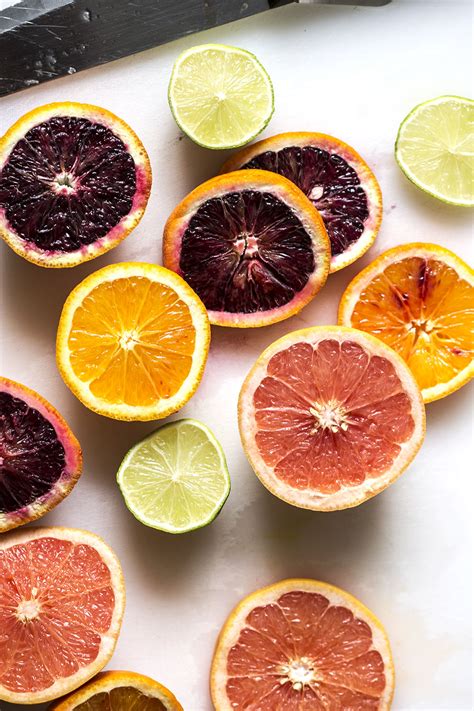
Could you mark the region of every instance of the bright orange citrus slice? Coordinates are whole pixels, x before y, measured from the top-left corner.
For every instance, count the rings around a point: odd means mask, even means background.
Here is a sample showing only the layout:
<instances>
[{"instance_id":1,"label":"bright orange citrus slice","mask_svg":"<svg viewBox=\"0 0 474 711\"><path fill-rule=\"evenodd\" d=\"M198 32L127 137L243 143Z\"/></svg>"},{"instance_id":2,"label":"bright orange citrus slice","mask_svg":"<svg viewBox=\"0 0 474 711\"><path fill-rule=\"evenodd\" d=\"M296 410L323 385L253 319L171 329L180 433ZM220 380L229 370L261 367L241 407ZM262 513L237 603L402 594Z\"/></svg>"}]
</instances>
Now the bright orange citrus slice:
<instances>
[{"instance_id":1,"label":"bright orange citrus slice","mask_svg":"<svg viewBox=\"0 0 474 711\"><path fill-rule=\"evenodd\" d=\"M138 673L127 671L107 671L99 674L88 683L67 697L51 705L50 711L183 711L183 708L172 693L165 687L151 678Z\"/></svg>"},{"instance_id":2,"label":"bright orange citrus slice","mask_svg":"<svg viewBox=\"0 0 474 711\"><path fill-rule=\"evenodd\" d=\"M394 689L394 670L389 642L382 624L364 605L345 591L319 581L307 579L293 579L280 582L258 591L245 598L231 613L219 636L211 670L211 694L216 711L241 711L253 709L262 711L389 711Z\"/></svg>"},{"instance_id":3,"label":"bright orange citrus slice","mask_svg":"<svg viewBox=\"0 0 474 711\"><path fill-rule=\"evenodd\" d=\"M420 392L412 373L400 356L378 339L355 329L333 326L322 326L297 331L286 335L269 346L257 360L242 386L239 401L239 426L243 445L250 463L263 484L275 495L293 505L314 510L333 510L355 506L382 491L402 473L415 456L423 441L425 429L424 407Z\"/></svg>"},{"instance_id":4,"label":"bright orange citrus slice","mask_svg":"<svg viewBox=\"0 0 474 711\"><path fill-rule=\"evenodd\" d=\"M125 603L124 581L119 561L109 547L97 535L77 529L55 527L25 530L0 536L0 699L17 704L34 704L57 698L75 689L100 671L112 656L120 629Z\"/></svg>"},{"instance_id":5,"label":"bright orange citrus slice","mask_svg":"<svg viewBox=\"0 0 474 711\"><path fill-rule=\"evenodd\" d=\"M201 379L208 353L210 337L210 325L205 308L191 288L176 274L160 266L143 263L123 263L108 266L90 275L71 292L63 308L57 333L57 360L59 369L67 385L86 406L102 415L123 420L147 420L165 417L183 406L194 393Z\"/></svg>"},{"instance_id":6,"label":"bright orange citrus slice","mask_svg":"<svg viewBox=\"0 0 474 711\"><path fill-rule=\"evenodd\" d=\"M413 243L395 247L385 252L357 275L344 292L339 306L339 322L373 334L397 351L405 360L414 374L426 403L438 399L455 391L471 379L474 373L474 271L454 253L438 245L425 243Z\"/></svg>"}]
</instances>

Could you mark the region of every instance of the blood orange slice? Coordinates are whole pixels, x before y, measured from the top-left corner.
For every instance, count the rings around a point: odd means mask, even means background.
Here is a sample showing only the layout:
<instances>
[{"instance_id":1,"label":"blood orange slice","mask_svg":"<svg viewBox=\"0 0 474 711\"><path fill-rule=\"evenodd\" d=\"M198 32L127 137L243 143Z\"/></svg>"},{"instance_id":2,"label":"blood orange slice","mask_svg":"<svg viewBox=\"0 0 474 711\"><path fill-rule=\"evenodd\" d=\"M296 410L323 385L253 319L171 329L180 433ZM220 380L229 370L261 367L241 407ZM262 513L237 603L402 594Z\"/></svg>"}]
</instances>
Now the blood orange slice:
<instances>
[{"instance_id":1,"label":"blood orange slice","mask_svg":"<svg viewBox=\"0 0 474 711\"><path fill-rule=\"evenodd\" d=\"M239 397L239 424L242 442L251 465L262 482L272 493L291 504L315 510L341 509L357 505L383 490L401 474L415 456L423 441L425 429L424 405L414 377L402 359L390 348L373 336L345 327L323 326L293 332L276 341L261 355L245 380Z\"/></svg>"},{"instance_id":2,"label":"blood orange slice","mask_svg":"<svg viewBox=\"0 0 474 711\"><path fill-rule=\"evenodd\" d=\"M389 642L381 623L365 606L345 591L315 580L294 579L282 581L251 594L236 607L224 625L218 640L211 670L211 694L216 711L309 711L389 711L394 688L394 671Z\"/></svg>"},{"instance_id":3,"label":"blood orange slice","mask_svg":"<svg viewBox=\"0 0 474 711\"><path fill-rule=\"evenodd\" d=\"M252 170L226 174L210 180L195 189L174 210L164 227L164 265L180 274L198 294L208 310L211 324L235 327L262 326L280 321L298 312L314 297L326 280L329 267L329 242L322 219L311 203L293 183L268 171Z\"/></svg>"},{"instance_id":4,"label":"blood orange slice","mask_svg":"<svg viewBox=\"0 0 474 711\"><path fill-rule=\"evenodd\" d=\"M112 655L119 632L124 609L125 597L123 578L119 562L113 552L100 538L89 532L74 529L56 528L27 529L0 537L0 699L14 703L34 704L54 699L75 689L94 675L106 664Z\"/></svg>"},{"instance_id":5,"label":"blood orange slice","mask_svg":"<svg viewBox=\"0 0 474 711\"><path fill-rule=\"evenodd\" d=\"M147 154L140 140L127 124L109 111L96 106L72 102L60 102L39 107L20 118L0 140L0 236L21 256L43 267L70 267L91 259L113 248L138 224L146 207L151 187L151 169Z\"/></svg>"},{"instance_id":6,"label":"blood orange slice","mask_svg":"<svg viewBox=\"0 0 474 711\"><path fill-rule=\"evenodd\" d=\"M382 220L382 196L377 180L368 165L352 147L338 139L325 134L308 132L289 132L264 139L238 152L224 164L222 172L244 169L262 169L275 172L291 180L303 191L322 215L330 239L332 256L330 271L334 272L353 262L368 250L374 241Z\"/></svg>"},{"instance_id":7,"label":"blood orange slice","mask_svg":"<svg viewBox=\"0 0 474 711\"><path fill-rule=\"evenodd\" d=\"M80 476L82 465L82 457L80 445L61 415L41 396L19 383L0 377L0 533L39 518L59 503L72 489Z\"/></svg>"}]
</instances>

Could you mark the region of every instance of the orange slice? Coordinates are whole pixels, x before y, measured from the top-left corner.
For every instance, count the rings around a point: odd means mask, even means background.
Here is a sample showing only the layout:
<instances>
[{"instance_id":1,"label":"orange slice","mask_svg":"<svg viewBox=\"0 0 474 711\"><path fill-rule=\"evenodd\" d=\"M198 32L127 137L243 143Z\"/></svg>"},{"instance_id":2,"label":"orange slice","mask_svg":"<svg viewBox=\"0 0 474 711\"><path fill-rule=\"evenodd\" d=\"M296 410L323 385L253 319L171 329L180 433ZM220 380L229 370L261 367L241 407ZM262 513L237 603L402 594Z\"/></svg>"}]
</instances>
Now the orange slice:
<instances>
[{"instance_id":1,"label":"orange slice","mask_svg":"<svg viewBox=\"0 0 474 711\"><path fill-rule=\"evenodd\" d=\"M411 368L421 390L425 402L437 400L457 390L471 379L474 373L474 271L451 251L434 244L414 243L395 247L385 252L357 275L344 292L339 307L339 323L374 334L399 353Z\"/></svg>"},{"instance_id":2,"label":"orange slice","mask_svg":"<svg viewBox=\"0 0 474 711\"><path fill-rule=\"evenodd\" d=\"M182 706L168 689L151 678L138 673L127 671L107 671L99 674L88 683L67 697L51 705L50 711L183 711Z\"/></svg>"},{"instance_id":3,"label":"orange slice","mask_svg":"<svg viewBox=\"0 0 474 711\"><path fill-rule=\"evenodd\" d=\"M14 703L34 704L57 698L75 689L101 670L111 657L119 634L125 603L125 592L121 567L114 553L98 536L83 530L55 527L49 528L27 529L0 537L0 699Z\"/></svg>"},{"instance_id":4,"label":"orange slice","mask_svg":"<svg viewBox=\"0 0 474 711\"><path fill-rule=\"evenodd\" d=\"M241 711L253 709L263 711L389 711L394 688L394 670L389 642L382 624L365 606L345 591L319 581L307 579L283 580L251 594L237 606L226 621L218 639L211 670L211 693L215 711Z\"/></svg>"},{"instance_id":5,"label":"orange slice","mask_svg":"<svg viewBox=\"0 0 474 711\"><path fill-rule=\"evenodd\" d=\"M201 379L208 353L210 337L210 326L205 308L191 288L176 274L160 266L143 263L122 263L106 267L90 275L71 292L63 308L57 333L57 364L66 384L85 405L99 414L122 420L148 420L165 417L183 406L194 393Z\"/></svg>"},{"instance_id":6,"label":"orange slice","mask_svg":"<svg viewBox=\"0 0 474 711\"><path fill-rule=\"evenodd\" d=\"M242 386L238 406L240 435L249 461L260 480L275 495L293 505L314 510L333 510L356 506L389 486L405 469L417 453L423 441L425 429L424 407L420 392L412 373L402 359L379 339L354 329L334 326L325 326L305 329L288 334L270 345L257 360Z\"/></svg>"}]
</instances>

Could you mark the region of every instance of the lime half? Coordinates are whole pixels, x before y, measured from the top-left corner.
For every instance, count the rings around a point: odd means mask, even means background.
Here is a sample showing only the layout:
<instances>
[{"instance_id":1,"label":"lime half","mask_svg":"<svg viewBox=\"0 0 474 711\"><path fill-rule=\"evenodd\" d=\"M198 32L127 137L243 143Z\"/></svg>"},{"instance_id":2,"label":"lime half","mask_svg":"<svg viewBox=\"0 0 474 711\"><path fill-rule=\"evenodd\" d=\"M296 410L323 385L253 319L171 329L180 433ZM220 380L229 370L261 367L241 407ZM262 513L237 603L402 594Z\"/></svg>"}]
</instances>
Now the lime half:
<instances>
[{"instance_id":1,"label":"lime half","mask_svg":"<svg viewBox=\"0 0 474 711\"><path fill-rule=\"evenodd\" d=\"M202 146L214 149L223 149L244 145L260 133L269 122L274 108L272 83L267 73L255 56L246 50L219 44L206 44L193 47L182 53L175 62L170 81L168 94L171 110L178 125L191 139Z\"/></svg>"},{"instance_id":2,"label":"lime half","mask_svg":"<svg viewBox=\"0 0 474 711\"><path fill-rule=\"evenodd\" d=\"M134 446L126 455L118 471L117 480L127 506L137 519L148 526L171 533L184 533L206 525L217 516L230 492L230 479L223 450L211 431L204 424L192 419L184 419L164 425Z\"/></svg>"},{"instance_id":3,"label":"lime half","mask_svg":"<svg viewBox=\"0 0 474 711\"><path fill-rule=\"evenodd\" d=\"M474 101L454 96L442 96L416 106L404 120L400 127L395 146L395 154L398 164L409 179L424 191L445 202L461 206L472 206L474 202Z\"/></svg>"}]
</instances>

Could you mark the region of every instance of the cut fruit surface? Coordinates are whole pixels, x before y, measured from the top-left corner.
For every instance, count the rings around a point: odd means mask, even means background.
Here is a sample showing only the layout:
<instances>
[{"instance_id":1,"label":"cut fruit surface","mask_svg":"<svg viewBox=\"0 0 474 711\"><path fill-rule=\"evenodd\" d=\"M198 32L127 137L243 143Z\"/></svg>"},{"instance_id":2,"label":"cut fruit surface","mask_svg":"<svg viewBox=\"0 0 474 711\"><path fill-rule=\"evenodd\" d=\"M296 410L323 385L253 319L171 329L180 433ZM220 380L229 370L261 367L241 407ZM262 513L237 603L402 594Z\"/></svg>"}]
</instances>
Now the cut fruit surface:
<instances>
[{"instance_id":1,"label":"cut fruit surface","mask_svg":"<svg viewBox=\"0 0 474 711\"><path fill-rule=\"evenodd\" d=\"M80 445L61 415L42 397L28 388L4 377L0 377L0 533L37 519L57 505L72 489L80 476L82 468L82 455Z\"/></svg>"},{"instance_id":2,"label":"cut fruit surface","mask_svg":"<svg viewBox=\"0 0 474 711\"><path fill-rule=\"evenodd\" d=\"M290 333L268 347L253 366L242 387L239 400L239 426L243 445L250 463L263 484L276 496L294 505L315 510L341 509L357 505L385 489L403 472L420 448L425 433L425 412L420 392L411 372L402 359L379 339L356 330L342 327L321 326Z\"/></svg>"},{"instance_id":3,"label":"cut fruit surface","mask_svg":"<svg viewBox=\"0 0 474 711\"><path fill-rule=\"evenodd\" d=\"M409 113L400 126L395 147L395 157L401 169L410 180L421 189L442 201L461 206L474 206L474 101L456 96L442 96L418 105Z\"/></svg>"},{"instance_id":4,"label":"cut fruit surface","mask_svg":"<svg viewBox=\"0 0 474 711\"><path fill-rule=\"evenodd\" d=\"M89 682L67 697L51 704L50 711L183 711L182 707L173 694L165 687L151 678L138 673L126 671L107 671L99 674Z\"/></svg>"},{"instance_id":5,"label":"cut fruit surface","mask_svg":"<svg viewBox=\"0 0 474 711\"><path fill-rule=\"evenodd\" d=\"M218 639L211 670L211 694L216 711L243 711L247 709L262 711L346 711L389 711L394 688L394 672L390 646L386 633L378 619L356 599L344 591L322 582L306 579L282 581L251 594L236 607L227 620Z\"/></svg>"},{"instance_id":6,"label":"cut fruit surface","mask_svg":"<svg viewBox=\"0 0 474 711\"><path fill-rule=\"evenodd\" d=\"M116 246L140 221L147 203L151 187L151 170L147 153L137 136L124 121L103 108L74 102L62 102L41 106L20 118L0 140L0 236L22 257L43 267L70 267L91 259Z\"/></svg>"},{"instance_id":7,"label":"cut fruit surface","mask_svg":"<svg viewBox=\"0 0 474 711\"><path fill-rule=\"evenodd\" d=\"M0 537L0 699L14 703L34 704L54 699L75 689L103 668L112 655L120 629L124 609L125 597L123 578L119 562L113 552L100 538L89 532L75 529L54 527L50 528L26 529Z\"/></svg>"},{"instance_id":8,"label":"cut fruit surface","mask_svg":"<svg viewBox=\"0 0 474 711\"><path fill-rule=\"evenodd\" d=\"M339 270L353 262L365 253L373 243L382 220L382 197L379 185L371 169L352 147L336 138L325 134L308 132L289 132L264 139L236 153L223 166L222 173L243 169L262 169L277 173L292 181L300 188L321 214L328 233L331 245L331 272Z\"/></svg>"},{"instance_id":9,"label":"cut fruit surface","mask_svg":"<svg viewBox=\"0 0 474 711\"><path fill-rule=\"evenodd\" d=\"M146 525L171 533L182 533L202 527L214 520L224 504L230 492L230 479L223 450L211 431L200 422L190 419L184 419L166 424L133 447L125 457L118 472L117 479L127 506L137 519Z\"/></svg>"},{"instance_id":10,"label":"cut fruit surface","mask_svg":"<svg viewBox=\"0 0 474 711\"><path fill-rule=\"evenodd\" d=\"M312 299L325 282L329 269L330 249L326 230L320 216L311 203L294 184L282 177L267 171L250 170L229 173L210 180L195 189L174 210L165 225L163 251L165 265L184 277L201 298L208 310L210 320L213 324L238 327L263 326L280 321L296 313Z\"/></svg>"},{"instance_id":11,"label":"cut fruit surface","mask_svg":"<svg viewBox=\"0 0 474 711\"><path fill-rule=\"evenodd\" d=\"M441 398L458 389L474 376L474 271L452 252L438 245L426 243L412 243L390 249L361 271L349 285L341 298L339 310L339 322L376 335L400 354L412 370L426 403Z\"/></svg>"},{"instance_id":12,"label":"cut fruit surface","mask_svg":"<svg viewBox=\"0 0 474 711\"><path fill-rule=\"evenodd\" d=\"M160 266L144 263L122 263L108 266L90 275L71 292L63 308L57 333L57 360L59 369L67 385L86 406L102 415L122 420L149 420L167 416L185 404L196 390L202 376L209 348L210 328L205 308L191 288L176 274Z\"/></svg>"},{"instance_id":13,"label":"cut fruit surface","mask_svg":"<svg viewBox=\"0 0 474 711\"><path fill-rule=\"evenodd\" d=\"M250 141L263 130L268 123L273 112L273 88L269 76L255 56L246 50L219 44L204 44L187 49L179 56L174 65L168 91L169 104L177 124L193 141L207 148L220 149L240 146Z\"/></svg>"}]
</instances>

